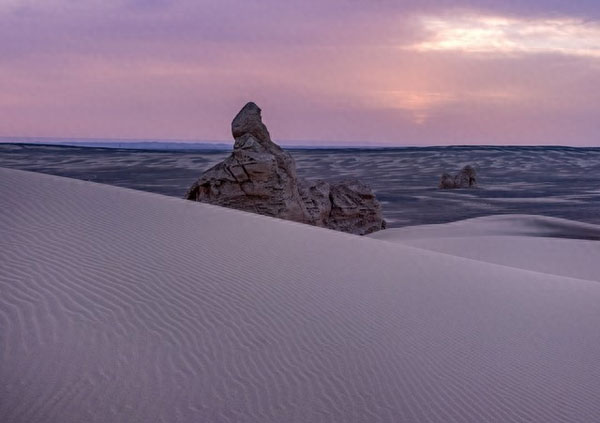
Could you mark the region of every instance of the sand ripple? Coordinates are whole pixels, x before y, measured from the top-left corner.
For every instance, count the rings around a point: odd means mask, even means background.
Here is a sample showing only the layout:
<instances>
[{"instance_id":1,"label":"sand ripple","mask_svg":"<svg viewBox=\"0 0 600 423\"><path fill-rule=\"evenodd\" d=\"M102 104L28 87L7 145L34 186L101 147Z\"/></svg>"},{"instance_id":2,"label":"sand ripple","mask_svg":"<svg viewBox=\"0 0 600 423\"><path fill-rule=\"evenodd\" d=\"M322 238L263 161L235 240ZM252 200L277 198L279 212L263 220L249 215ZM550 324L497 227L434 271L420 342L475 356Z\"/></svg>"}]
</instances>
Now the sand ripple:
<instances>
[{"instance_id":1,"label":"sand ripple","mask_svg":"<svg viewBox=\"0 0 600 423\"><path fill-rule=\"evenodd\" d=\"M0 169L0 422L558 422L600 422L600 283L501 266L152 194L28 172Z\"/></svg>"}]
</instances>

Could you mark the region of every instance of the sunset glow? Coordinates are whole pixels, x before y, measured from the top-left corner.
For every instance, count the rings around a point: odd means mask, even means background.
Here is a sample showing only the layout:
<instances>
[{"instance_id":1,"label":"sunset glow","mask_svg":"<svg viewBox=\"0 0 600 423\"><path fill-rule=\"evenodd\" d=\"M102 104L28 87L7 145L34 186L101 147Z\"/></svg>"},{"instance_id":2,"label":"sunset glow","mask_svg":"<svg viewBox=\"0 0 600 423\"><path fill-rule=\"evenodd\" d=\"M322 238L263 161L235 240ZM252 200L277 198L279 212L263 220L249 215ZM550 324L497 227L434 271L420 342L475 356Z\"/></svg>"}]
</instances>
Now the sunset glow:
<instances>
[{"instance_id":1,"label":"sunset glow","mask_svg":"<svg viewBox=\"0 0 600 423\"><path fill-rule=\"evenodd\" d=\"M0 2L0 137L21 136L201 140L230 142L229 123L239 107L251 99L260 105L274 138L283 143L395 145L465 144L545 144L598 145L600 129L596 112L600 107L600 3L587 1L551 7L539 0L507 4L461 0L449 7L422 2L348 2L343 0L291 2L268 0L245 2L235 0L171 1L108 0L75 3L67 0L13 0Z\"/></svg>"},{"instance_id":2,"label":"sunset glow","mask_svg":"<svg viewBox=\"0 0 600 423\"><path fill-rule=\"evenodd\" d=\"M473 15L448 18L434 18L430 17L422 18L422 24L424 28L430 35L427 39L412 46L417 51L437 51L454 50L473 53L558 53L573 55L600 57L600 24L573 19L531 20L500 17L490 17Z\"/></svg>"}]
</instances>

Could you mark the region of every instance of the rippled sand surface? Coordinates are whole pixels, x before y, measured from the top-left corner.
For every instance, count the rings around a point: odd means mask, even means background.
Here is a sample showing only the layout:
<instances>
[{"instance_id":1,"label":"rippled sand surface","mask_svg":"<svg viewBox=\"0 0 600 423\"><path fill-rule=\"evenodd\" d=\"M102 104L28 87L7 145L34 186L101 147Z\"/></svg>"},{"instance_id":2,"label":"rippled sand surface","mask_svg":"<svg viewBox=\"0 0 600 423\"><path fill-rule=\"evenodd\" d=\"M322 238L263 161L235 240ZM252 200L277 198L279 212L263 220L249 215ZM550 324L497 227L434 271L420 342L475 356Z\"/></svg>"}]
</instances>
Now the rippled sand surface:
<instances>
[{"instance_id":1,"label":"rippled sand surface","mask_svg":"<svg viewBox=\"0 0 600 423\"><path fill-rule=\"evenodd\" d=\"M579 236L582 230L597 234L598 227L561 220L520 216L513 226L501 218L463 222L437 231L444 243L434 247L432 229L390 230L391 239L372 239L155 194L37 173L0 168L0 421L8 423L153 422L429 422L433 423L498 422L600 422L600 284L597 277L597 249ZM511 249L540 248L548 254L530 254L528 261L512 255ZM510 237L510 243L489 241L499 233ZM405 239L423 240L419 245L404 245ZM482 240L481 249L474 248L473 237ZM592 254L589 261L578 253Z\"/></svg>"}]
</instances>

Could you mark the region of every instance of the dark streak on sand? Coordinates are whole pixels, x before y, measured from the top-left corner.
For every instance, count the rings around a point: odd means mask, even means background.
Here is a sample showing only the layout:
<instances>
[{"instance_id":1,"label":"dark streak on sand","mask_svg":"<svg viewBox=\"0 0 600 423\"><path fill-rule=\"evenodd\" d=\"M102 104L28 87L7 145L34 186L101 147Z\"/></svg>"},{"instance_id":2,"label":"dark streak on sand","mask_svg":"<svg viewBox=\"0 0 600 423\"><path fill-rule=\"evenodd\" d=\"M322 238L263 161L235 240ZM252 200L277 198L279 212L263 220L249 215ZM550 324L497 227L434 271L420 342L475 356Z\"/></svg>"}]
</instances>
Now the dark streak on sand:
<instances>
[{"instance_id":1,"label":"dark streak on sand","mask_svg":"<svg viewBox=\"0 0 600 423\"><path fill-rule=\"evenodd\" d=\"M295 149L289 150L296 161L299 176L307 179L356 177L371 185L382 203L385 217L390 227L447 222L486 215L515 213L544 215L600 224L600 148L538 147L458 147L417 147L386 149ZM181 198L190 184L203 171L224 159L229 151L180 151L136 150L13 144L0 144L0 166L52 174L158 193ZM444 191L437 188L440 175L448 169L458 169L466 164L474 165L478 174L479 188Z\"/></svg>"}]
</instances>

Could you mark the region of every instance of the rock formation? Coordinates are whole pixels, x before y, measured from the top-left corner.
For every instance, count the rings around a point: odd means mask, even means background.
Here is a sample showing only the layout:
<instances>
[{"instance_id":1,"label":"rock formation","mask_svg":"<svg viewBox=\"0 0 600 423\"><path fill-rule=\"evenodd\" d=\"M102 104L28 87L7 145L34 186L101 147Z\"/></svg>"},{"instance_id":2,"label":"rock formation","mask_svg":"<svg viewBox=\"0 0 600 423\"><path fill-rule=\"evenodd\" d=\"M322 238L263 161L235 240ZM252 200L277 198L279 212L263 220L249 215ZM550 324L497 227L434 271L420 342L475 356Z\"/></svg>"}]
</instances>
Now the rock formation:
<instances>
[{"instance_id":1,"label":"rock formation","mask_svg":"<svg viewBox=\"0 0 600 423\"><path fill-rule=\"evenodd\" d=\"M384 229L386 224L382 217L380 205L370 187L355 179L347 179L333 183L320 180L314 181L302 181L299 187L303 202L309 215L309 223L318 226L355 234L363 235Z\"/></svg>"},{"instance_id":2,"label":"rock formation","mask_svg":"<svg viewBox=\"0 0 600 423\"><path fill-rule=\"evenodd\" d=\"M462 188L466 188L475 187L477 184L476 176L476 172L474 168L469 165L465 165L457 174L453 176L447 173L442 174L439 186L439 188L445 189Z\"/></svg>"},{"instance_id":3,"label":"rock formation","mask_svg":"<svg viewBox=\"0 0 600 423\"><path fill-rule=\"evenodd\" d=\"M332 183L321 181L302 181L296 175L295 162L291 156L271 140L269 133L261 118L261 109L254 103L250 102L244 106L232 122L232 132L235 142L231 155L222 162L208 170L193 184L185 195L186 199L228 207L351 233L363 235L385 228L385 222L382 217L380 205L371 189L357 180L349 180Z\"/></svg>"}]
</instances>

